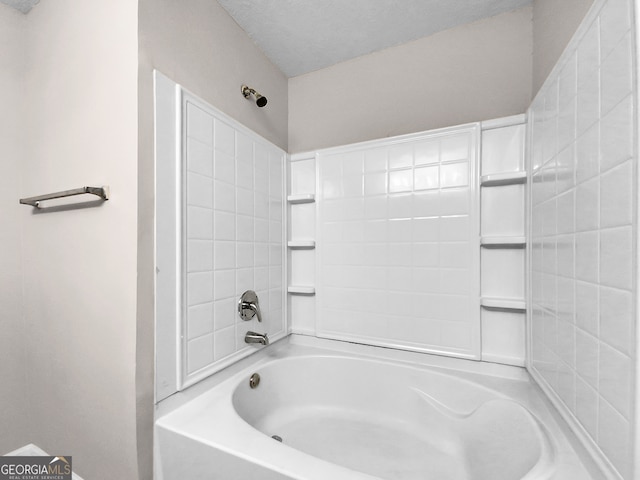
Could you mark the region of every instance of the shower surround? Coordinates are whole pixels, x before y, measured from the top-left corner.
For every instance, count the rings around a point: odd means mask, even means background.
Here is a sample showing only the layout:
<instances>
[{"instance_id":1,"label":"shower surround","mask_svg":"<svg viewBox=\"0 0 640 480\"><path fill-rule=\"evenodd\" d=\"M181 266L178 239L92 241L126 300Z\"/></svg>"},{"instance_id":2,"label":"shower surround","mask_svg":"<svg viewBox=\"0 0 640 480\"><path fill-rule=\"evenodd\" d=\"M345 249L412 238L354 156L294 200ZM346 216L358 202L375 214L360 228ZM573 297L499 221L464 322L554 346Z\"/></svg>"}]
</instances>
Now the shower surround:
<instances>
[{"instance_id":1,"label":"shower surround","mask_svg":"<svg viewBox=\"0 0 640 480\"><path fill-rule=\"evenodd\" d=\"M159 313L157 325L157 341L160 350L173 353L159 356L157 371L157 400L189 386L253 352L257 346L245 343L246 332L253 331L268 335L273 342L286 335L284 291L284 168L285 152L156 72L157 117L158 145L157 175L158 189L157 197L158 229L164 232L157 240L157 309ZM256 316L248 322L240 319L237 309L238 298L248 289L258 293L262 322Z\"/></svg>"},{"instance_id":2,"label":"shower surround","mask_svg":"<svg viewBox=\"0 0 640 480\"><path fill-rule=\"evenodd\" d=\"M316 277L318 295L315 334L320 337L471 358L480 357L480 314L477 293L479 286L479 252L477 241L479 233L478 163L480 127L476 124L319 151L316 155L318 183L318 271Z\"/></svg>"},{"instance_id":3,"label":"shower surround","mask_svg":"<svg viewBox=\"0 0 640 480\"><path fill-rule=\"evenodd\" d=\"M530 216L531 257L529 274L531 315L529 326L529 370L575 429L609 469L615 469L625 479L638 478L638 465L634 466L634 436L637 429L637 397L634 391L637 380L637 175L637 71L633 3L627 0L611 0L595 4L529 109L530 173L531 177Z\"/></svg>"},{"instance_id":4,"label":"shower surround","mask_svg":"<svg viewBox=\"0 0 640 480\"><path fill-rule=\"evenodd\" d=\"M290 264L295 282L310 263L294 257L297 253L316 253L317 285L288 285L292 325L303 319L316 338L294 335L253 355L242 340L246 331L260 328L255 319L244 323L237 318L232 283L206 280L203 287L189 277L217 266L238 276L232 260L245 238L216 238L218 221L208 213L224 185L213 181L213 191L189 179L194 172L206 179L213 149L213 174L231 163L231 124L221 114L158 74L158 87L181 120L179 158L167 155L166 178L172 184L177 216L186 211L186 228L177 230L176 259L187 258L186 269L176 269L177 284L186 277L185 297L177 297L178 324L169 316L169 324L159 326L159 333L172 332L179 346L172 369L181 372L171 393L159 382L158 398L170 397L160 403L156 428L157 448L156 465L163 478L206 478L214 468L219 475L308 480L318 478L410 480L430 472L438 479L489 479L506 470L515 478L598 478L581 450L571 448L566 427L556 422L524 371L517 367L471 362L482 358L480 303L492 314L512 312L505 321L516 324L524 318L512 315L523 308L518 298L481 300L479 184L479 140L484 126L478 123L322 151L292 167L300 176L290 181L298 188L315 186L321 194L295 192L287 197L291 214ZM498 175L486 164L485 185L523 179L521 117L485 123L488 152L506 151L516 171ZM206 341L202 364L192 364L194 346L189 334L194 319L213 323L214 331L195 337ZM276 339L285 336L284 321L270 301L266 324ZM236 196L227 194L228 208L235 204L234 222L243 214L238 194L249 196L236 179ZM189 260L190 240L205 241L208 254ZM318 242L304 233L294 219L319 228ZM235 336L225 337L214 327L219 322L231 322ZM215 260L216 244L228 242L237 247ZM316 322L310 325L303 308L292 306L302 297ZM275 227L253 232L253 240L274 230L282 234L281 222L275 221ZM235 138L236 176L238 171L238 137L249 134L236 125ZM369 441L357 455L343 455L354 451L360 437ZM221 294L226 309L215 310L215 298ZM398 454L389 453L399 445L404 457L397 469ZM207 315L193 315L191 309L209 308ZM175 172L186 172L186 181L175 181ZM493 168L508 169L493 155ZM235 284L236 298L247 287ZM298 434L309 429L318 435L311 437ZM159 380L165 380L166 369L158 369ZM286 437L284 443L275 442L273 435ZM417 352L461 357L424 356ZM522 217L515 214L515 226L521 225ZM159 281L170 258L160 267ZM272 273L282 275L282 265ZM175 120L165 125L175 129Z\"/></svg>"}]
</instances>

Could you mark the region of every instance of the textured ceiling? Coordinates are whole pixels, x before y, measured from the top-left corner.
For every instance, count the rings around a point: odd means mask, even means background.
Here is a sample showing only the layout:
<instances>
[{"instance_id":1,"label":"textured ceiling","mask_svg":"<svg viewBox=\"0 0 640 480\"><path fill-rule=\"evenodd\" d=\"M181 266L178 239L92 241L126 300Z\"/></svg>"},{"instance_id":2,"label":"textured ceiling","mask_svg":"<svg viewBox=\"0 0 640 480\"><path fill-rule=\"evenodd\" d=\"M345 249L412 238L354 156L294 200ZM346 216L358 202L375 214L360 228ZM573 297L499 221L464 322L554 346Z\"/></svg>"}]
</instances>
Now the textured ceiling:
<instances>
[{"instance_id":1,"label":"textured ceiling","mask_svg":"<svg viewBox=\"0 0 640 480\"><path fill-rule=\"evenodd\" d=\"M289 78L316 70L356 57L433 34L446 29L505 12L530 4L532 0L277 0L217 0L264 52Z\"/></svg>"},{"instance_id":2,"label":"textured ceiling","mask_svg":"<svg viewBox=\"0 0 640 480\"><path fill-rule=\"evenodd\" d=\"M40 0L0 0L0 2L15 8L25 14L29 12Z\"/></svg>"},{"instance_id":3,"label":"textured ceiling","mask_svg":"<svg viewBox=\"0 0 640 480\"><path fill-rule=\"evenodd\" d=\"M533 0L277 0L217 0L264 52L289 78L369 53L430 35L443 30L515 9L530 4ZM0 0L4 4L11 6L24 13L28 13L40 0Z\"/></svg>"}]
</instances>

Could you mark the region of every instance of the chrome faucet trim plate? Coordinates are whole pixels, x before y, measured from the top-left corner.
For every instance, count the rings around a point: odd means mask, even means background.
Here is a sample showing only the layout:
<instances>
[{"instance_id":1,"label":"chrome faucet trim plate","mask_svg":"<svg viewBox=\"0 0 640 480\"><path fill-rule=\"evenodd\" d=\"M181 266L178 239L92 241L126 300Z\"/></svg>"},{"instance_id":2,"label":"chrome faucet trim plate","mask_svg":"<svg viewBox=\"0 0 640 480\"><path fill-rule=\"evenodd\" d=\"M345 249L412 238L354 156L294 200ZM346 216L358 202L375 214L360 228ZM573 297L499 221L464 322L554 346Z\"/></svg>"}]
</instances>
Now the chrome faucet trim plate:
<instances>
[{"instance_id":1,"label":"chrome faucet trim plate","mask_svg":"<svg viewBox=\"0 0 640 480\"><path fill-rule=\"evenodd\" d=\"M257 316L258 321L262 322L261 312L260 310L258 297L254 290L248 290L243 293L239 301L238 306L238 312L241 318L245 321L249 321L255 316Z\"/></svg>"}]
</instances>

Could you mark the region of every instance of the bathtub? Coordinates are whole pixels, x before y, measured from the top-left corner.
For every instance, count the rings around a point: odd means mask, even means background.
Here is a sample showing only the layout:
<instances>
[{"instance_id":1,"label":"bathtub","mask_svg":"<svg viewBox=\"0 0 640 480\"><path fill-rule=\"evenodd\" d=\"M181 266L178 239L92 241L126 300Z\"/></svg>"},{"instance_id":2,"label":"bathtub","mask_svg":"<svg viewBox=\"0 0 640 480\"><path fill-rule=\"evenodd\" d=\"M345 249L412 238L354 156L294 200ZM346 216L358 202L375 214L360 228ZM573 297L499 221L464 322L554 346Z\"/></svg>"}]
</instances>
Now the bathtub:
<instances>
[{"instance_id":1,"label":"bathtub","mask_svg":"<svg viewBox=\"0 0 640 480\"><path fill-rule=\"evenodd\" d=\"M187 479L256 480L370 480L374 479L395 480L575 480L600 478L594 469L523 369L304 337L294 335L267 348L191 388L163 401L159 406L155 432L156 479L161 480Z\"/></svg>"}]
</instances>

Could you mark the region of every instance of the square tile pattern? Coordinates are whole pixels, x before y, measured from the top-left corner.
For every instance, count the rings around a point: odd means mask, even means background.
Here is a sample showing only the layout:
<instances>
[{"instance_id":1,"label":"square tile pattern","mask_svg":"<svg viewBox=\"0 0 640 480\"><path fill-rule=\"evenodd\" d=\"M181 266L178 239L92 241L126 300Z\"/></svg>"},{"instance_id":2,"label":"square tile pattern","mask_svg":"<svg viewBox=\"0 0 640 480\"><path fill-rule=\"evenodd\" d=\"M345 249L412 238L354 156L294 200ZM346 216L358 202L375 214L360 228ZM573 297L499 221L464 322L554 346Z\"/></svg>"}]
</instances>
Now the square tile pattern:
<instances>
[{"instance_id":1,"label":"square tile pattern","mask_svg":"<svg viewBox=\"0 0 640 480\"><path fill-rule=\"evenodd\" d=\"M185 260L186 344L187 376L206 371L212 374L220 363L253 348L244 342L245 331L253 330L274 336L285 331L285 321L283 312L284 240L283 217L283 170L285 153L258 137L237 129L222 119L192 103L186 102L184 186L183 202L185 221L184 256ZM240 319L237 310L237 302L241 294L248 289L255 290L259 298L263 321L260 325L256 319L246 322Z\"/></svg>"},{"instance_id":2,"label":"square tile pattern","mask_svg":"<svg viewBox=\"0 0 640 480\"><path fill-rule=\"evenodd\" d=\"M532 258L530 278L532 306L531 325L532 367L556 393L623 477L632 478L632 440L634 365L635 312L634 261L636 257L634 206L637 196L637 160L634 147L636 93L632 83L634 67L631 2L627 0L609 0L576 44L565 52L555 76L549 79L530 107L532 184L531 199Z\"/></svg>"},{"instance_id":3,"label":"square tile pattern","mask_svg":"<svg viewBox=\"0 0 640 480\"><path fill-rule=\"evenodd\" d=\"M477 176L477 153L474 147L479 127L443 133L431 133L408 141L392 142L337 152L321 152L318 156L319 213L318 232L319 239L318 336L349 339L413 350L478 356L480 339L478 254L477 189L472 179Z\"/></svg>"}]
</instances>

